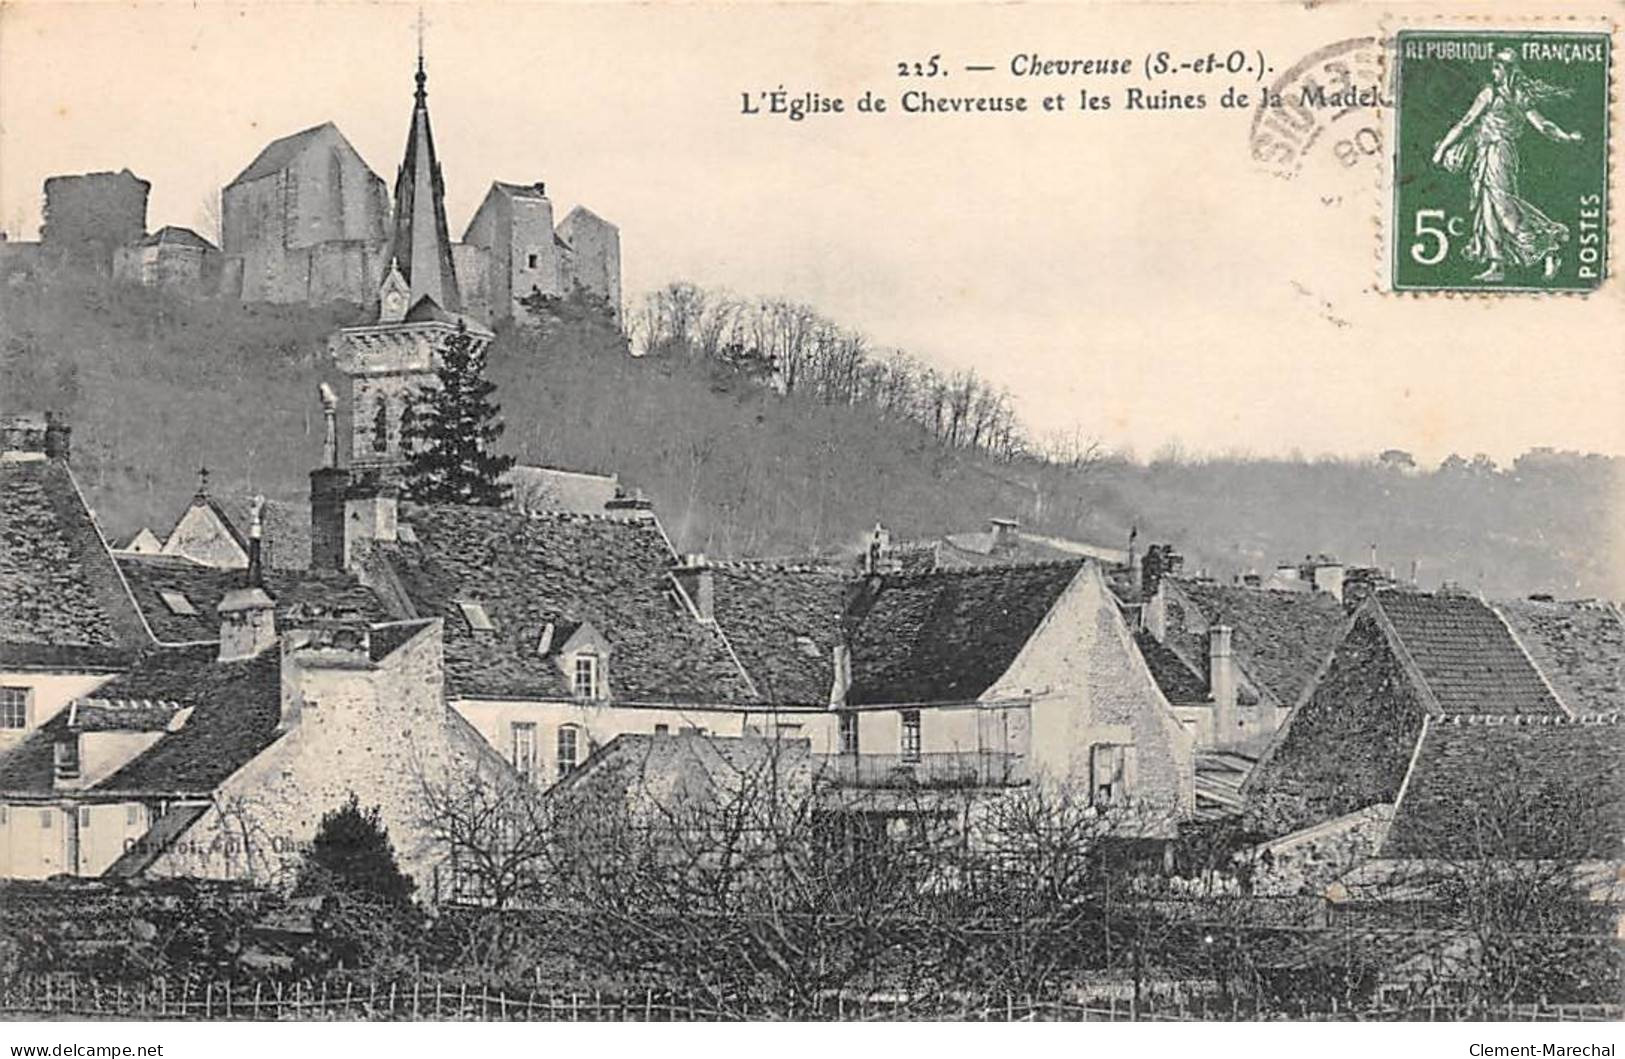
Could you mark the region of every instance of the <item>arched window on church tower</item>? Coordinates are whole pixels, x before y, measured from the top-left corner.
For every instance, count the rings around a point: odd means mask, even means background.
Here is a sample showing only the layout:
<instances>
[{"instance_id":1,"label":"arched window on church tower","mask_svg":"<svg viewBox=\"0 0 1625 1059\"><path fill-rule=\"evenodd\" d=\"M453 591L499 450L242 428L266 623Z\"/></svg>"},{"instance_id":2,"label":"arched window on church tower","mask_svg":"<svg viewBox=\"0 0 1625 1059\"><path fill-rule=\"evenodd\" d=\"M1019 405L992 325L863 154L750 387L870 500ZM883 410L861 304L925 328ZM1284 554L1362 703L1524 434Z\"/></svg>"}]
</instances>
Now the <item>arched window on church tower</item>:
<instances>
[{"instance_id":1,"label":"arched window on church tower","mask_svg":"<svg viewBox=\"0 0 1625 1059\"><path fill-rule=\"evenodd\" d=\"M385 453L388 449L388 408L387 399L382 395L378 395L373 420L373 427L372 448L375 453Z\"/></svg>"},{"instance_id":2,"label":"arched window on church tower","mask_svg":"<svg viewBox=\"0 0 1625 1059\"><path fill-rule=\"evenodd\" d=\"M415 403L409 398L405 403L401 414L400 429L400 445L403 455L409 456L413 453L415 446L416 418Z\"/></svg>"}]
</instances>

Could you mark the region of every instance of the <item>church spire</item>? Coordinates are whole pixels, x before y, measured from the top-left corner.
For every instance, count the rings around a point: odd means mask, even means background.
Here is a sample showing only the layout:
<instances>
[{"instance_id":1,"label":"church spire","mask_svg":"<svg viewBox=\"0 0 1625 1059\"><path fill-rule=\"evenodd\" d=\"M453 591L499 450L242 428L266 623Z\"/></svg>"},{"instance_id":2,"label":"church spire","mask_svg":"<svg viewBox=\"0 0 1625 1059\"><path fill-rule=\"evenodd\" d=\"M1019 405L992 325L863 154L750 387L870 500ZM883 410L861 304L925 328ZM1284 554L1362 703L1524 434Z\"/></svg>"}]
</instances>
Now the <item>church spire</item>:
<instances>
[{"instance_id":1,"label":"church spire","mask_svg":"<svg viewBox=\"0 0 1625 1059\"><path fill-rule=\"evenodd\" d=\"M408 306L412 306L427 295L443 309L453 312L461 311L461 301L452 261L451 244L445 210L442 171L435 154L427 106L426 75L423 51L423 24L420 10L418 32L418 60L413 112L403 161L398 172L394 200L394 229L390 260L409 284Z\"/></svg>"}]
</instances>

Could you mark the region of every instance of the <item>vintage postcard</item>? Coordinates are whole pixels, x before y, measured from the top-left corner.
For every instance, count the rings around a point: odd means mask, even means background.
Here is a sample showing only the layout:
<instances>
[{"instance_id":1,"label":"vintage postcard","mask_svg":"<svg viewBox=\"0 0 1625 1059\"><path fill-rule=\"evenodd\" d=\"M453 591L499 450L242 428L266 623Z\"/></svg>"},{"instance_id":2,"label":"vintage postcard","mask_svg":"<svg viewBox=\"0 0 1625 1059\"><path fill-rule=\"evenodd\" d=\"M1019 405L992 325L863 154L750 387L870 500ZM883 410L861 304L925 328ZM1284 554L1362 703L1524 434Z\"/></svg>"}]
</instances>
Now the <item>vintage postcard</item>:
<instances>
[{"instance_id":1,"label":"vintage postcard","mask_svg":"<svg viewBox=\"0 0 1625 1059\"><path fill-rule=\"evenodd\" d=\"M245 1038L239 1022L485 1023L477 1047L525 1047L507 1023L1071 1021L1208 1048L1176 1024L1426 1022L1421 1048L1479 1056L1612 1054L1625 991L1625 292L1617 271L1620 5L1608 2L704 3L5 1L0 3L0 1007L11 1054L92 1055L75 1047L286 1049L298 1027ZM1369 1053L1374 1037L1341 1026L1315 1046ZM1286 1026L1243 1045L1286 1050Z\"/></svg>"}]
</instances>

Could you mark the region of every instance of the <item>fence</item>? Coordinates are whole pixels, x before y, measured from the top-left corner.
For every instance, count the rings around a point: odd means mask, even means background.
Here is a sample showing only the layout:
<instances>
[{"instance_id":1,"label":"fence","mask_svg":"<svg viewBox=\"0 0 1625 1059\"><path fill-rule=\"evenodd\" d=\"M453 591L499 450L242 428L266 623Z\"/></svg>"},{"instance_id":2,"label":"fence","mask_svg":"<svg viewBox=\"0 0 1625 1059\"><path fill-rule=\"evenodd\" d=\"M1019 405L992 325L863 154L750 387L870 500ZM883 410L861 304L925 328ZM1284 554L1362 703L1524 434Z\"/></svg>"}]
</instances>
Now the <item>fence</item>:
<instances>
[{"instance_id":1,"label":"fence","mask_svg":"<svg viewBox=\"0 0 1625 1059\"><path fill-rule=\"evenodd\" d=\"M1479 1006L1427 1004L1258 1012L1236 1001L1209 997L1136 1000L1125 998L1063 1000L947 993L923 996L828 994L801 1005L654 990L560 991L426 979L407 981L325 980L245 983L173 981L162 978L133 982L105 982L73 975L17 976L0 985L0 1015L165 1020L580 1021L631 1021L654 1022L782 1020L797 1021L1233 1021L1237 1020L1615 1022L1625 1019L1625 1006L1592 1004Z\"/></svg>"}]
</instances>

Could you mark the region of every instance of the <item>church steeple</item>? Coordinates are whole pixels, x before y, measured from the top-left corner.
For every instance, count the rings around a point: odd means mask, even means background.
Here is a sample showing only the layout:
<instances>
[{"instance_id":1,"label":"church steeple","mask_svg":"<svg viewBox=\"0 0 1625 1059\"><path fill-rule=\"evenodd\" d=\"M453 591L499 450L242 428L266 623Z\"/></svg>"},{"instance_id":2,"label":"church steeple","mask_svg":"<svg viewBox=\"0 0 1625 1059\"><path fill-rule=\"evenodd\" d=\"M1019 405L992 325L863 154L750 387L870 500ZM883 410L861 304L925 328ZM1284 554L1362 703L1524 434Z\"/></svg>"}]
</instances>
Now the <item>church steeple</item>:
<instances>
[{"instance_id":1,"label":"church steeple","mask_svg":"<svg viewBox=\"0 0 1625 1059\"><path fill-rule=\"evenodd\" d=\"M442 172L435 153L427 105L427 91L420 24L418 61L412 118L403 161L398 172L394 200L394 229L390 260L409 284L409 307L428 295L444 310L459 313L462 307L452 259L451 243L445 210Z\"/></svg>"}]
</instances>

